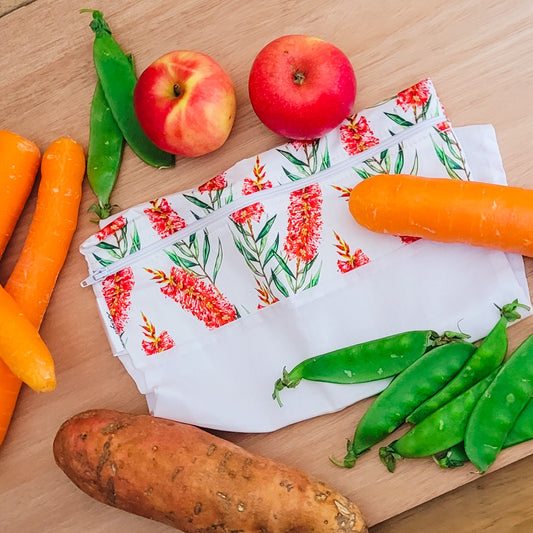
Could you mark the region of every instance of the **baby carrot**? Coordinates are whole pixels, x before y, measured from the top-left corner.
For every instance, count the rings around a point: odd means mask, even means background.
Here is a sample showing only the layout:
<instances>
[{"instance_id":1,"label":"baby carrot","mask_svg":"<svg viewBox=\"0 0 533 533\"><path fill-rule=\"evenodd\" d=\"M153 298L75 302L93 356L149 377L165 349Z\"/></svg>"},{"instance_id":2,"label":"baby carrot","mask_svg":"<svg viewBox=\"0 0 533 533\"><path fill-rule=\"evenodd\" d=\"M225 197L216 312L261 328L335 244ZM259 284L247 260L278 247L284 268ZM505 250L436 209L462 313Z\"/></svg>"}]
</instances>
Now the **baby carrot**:
<instances>
[{"instance_id":1,"label":"baby carrot","mask_svg":"<svg viewBox=\"0 0 533 533\"><path fill-rule=\"evenodd\" d=\"M17 302L24 313L28 317L35 328L39 328L58 274L61 269L76 226L75 222L81 198L81 188L85 167L83 151L79 145L69 139L59 139L52 144L43 157L42 174L35 216L38 221L33 223L22 252L6 285L5 289ZM0 358L0 446L3 441L11 420L22 381L13 374L4 362ZM33 246L32 241L41 241L47 228L55 235L61 230L62 237L53 236L53 246ZM39 284L32 283L39 278ZM63 225L63 219L69 222ZM40 236L38 229L43 232ZM59 201L63 197L65 201ZM42 274L45 270L47 275Z\"/></svg>"},{"instance_id":2,"label":"baby carrot","mask_svg":"<svg viewBox=\"0 0 533 533\"><path fill-rule=\"evenodd\" d=\"M40 151L36 144L10 131L0 130L0 195L2 202L2 209L0 209L0 257L1 257L10 238L32 188L39 167L40 157Z\"/></svg>"},{"instance_id":3,"label":"baby carrot","mask_svg":"<svg viewBox=\"0 0 533 533\"><path fill-rule=\"evenodd\" d=\"M354 187L350 196L349 208L352 215L359 224L375 232L426 238L434 241L462 243L516 253L533 258L533 238L531 232L533 225L533 190L494 184L439 178L428 178L405 175L376 175L364 180Z\"/></svg>"},{"instance_id":4,"label":"baby carrot","mask_svg":"<svg viewBox=\"0 0 533 533\"><path fill-rule=\"evenodd\" d=\"M44 153L41 168L41 181L39 187L36 207L30 227L28 235L17 263L5 287L21 307L29 320L38 328L48 304L59 273L64 263L77 224L82 188L82 183L85 173L85 155L81 145L68 138L61 138L54 141Z\"/></svg>"}]
</instances>

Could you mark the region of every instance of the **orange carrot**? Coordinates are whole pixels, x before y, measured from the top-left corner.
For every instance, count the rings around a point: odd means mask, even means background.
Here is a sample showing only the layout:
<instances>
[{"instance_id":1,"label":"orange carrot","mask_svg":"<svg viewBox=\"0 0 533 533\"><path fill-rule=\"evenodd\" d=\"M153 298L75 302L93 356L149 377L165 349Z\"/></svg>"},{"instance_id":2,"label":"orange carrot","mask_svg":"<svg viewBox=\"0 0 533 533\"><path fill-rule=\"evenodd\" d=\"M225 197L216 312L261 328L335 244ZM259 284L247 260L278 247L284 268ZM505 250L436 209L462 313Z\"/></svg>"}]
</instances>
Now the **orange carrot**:
<instances>
[{"instance_id":1,"label":"orange carrot","mask_svg":"<svg viewBox=\"0 0 533 533\"><path fill-rule=\"evenodd\" d=\"M20 379L33 389L39 392L48 392L55 388L56 382L53 359L46 345L37 330L24 314L21 307L8 293L4 288L0 288L0 355L11 371Z\"/></svg>"},{"instance_id":2,"label":"orange carrot","mask_svg":"<svg viewBox=\"0 0 533 533\"><path fill-rule=\"evenodd\" d=\"M11 420L16 404L21 386L22 382L19 378L15 376L0 357L0 445L2 444Z\"/></svg>"},{"instance_id":3,"label":"orange carrot","mask_svg":"<svg viewBox=\"0 0 533 533\"><path fill-rule=\"evenodd\" d=\"M533 257L533 190L494 184L439 178L427 178L404 175L377 175L366 179L354 187L350 195L349 206L351 214L359 224L375 232L406 236L419 237L441 242L454 242L511 252Z\"/></svg>"},{"instance_id":4,"label":"orange carrot","mask_svg":"<svg viewBox=\"0 0 533 533\"><path fill-rule=\"evenodd\" d=\"M0 257L1 257L10 238L30 193L39 167L40 157L40 151L36 144L10 131L0 130L0 196L2 204L0 211Z\"/></svg>"},{"instance_id":5,"label":"orange carrot","mask_svg":"<svg viewBox=\"0 0 533 533\"><path fill-rule=\"evenodd\" d=\"M81 186L85 171L85 157L81 146L69 139L58 139L49 148L43 156L39 189L36 210L25 245L5 288L18 304L35 328L39 328L59 273L63 265L76 225L81 196ZM22 383L0 359L0 446L5 436L16 404L18 394Z\"/></svg>"},{"instance_id":6,"label":"orange carrot","mask_svg":"<svg viewBox=\"0 0 533 533\"><path fill-rule=\"evenodd\" d=\"M85 155L81 145L68 138L61 138L52 143L43 156L41 167L41 175L36 208L25 243L18 261L5 287L22 308L26 316L35 326L39 327L60 271L64 263L77 223L82 190L82 183L85 172Z\"/></svg>"}]
</instances>

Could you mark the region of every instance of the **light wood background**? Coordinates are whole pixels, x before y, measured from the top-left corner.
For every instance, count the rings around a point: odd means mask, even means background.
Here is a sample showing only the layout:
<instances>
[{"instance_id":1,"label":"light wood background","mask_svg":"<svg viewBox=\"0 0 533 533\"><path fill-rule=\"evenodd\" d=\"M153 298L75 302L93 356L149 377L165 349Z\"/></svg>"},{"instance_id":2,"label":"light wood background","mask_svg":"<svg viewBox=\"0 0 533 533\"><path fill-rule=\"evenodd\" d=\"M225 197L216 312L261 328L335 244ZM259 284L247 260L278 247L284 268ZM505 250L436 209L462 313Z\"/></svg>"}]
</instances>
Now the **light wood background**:
<instances>
[{"instance_id":1,"label":"light wood background","mask_svg":"<svg viewBox=\"0 0 533 533\"><path fill-rule=\"evenodd\" d=\"M262 127L253 113L247 95L247 78L251 62L261 47L277 36L294 32L314 35L337 44L351 58L359 80L357 108L372 105L427 76L432 78L454 125L492 123L496 130L509 183L533 188L531 167L533 56L533 3L529 0L499 1L463 0L299 1L184 0L180 2L138 1L0 0L0 128L12 130L37 142L43 151L57 136L70 135L87 147L90 98L96 81L91 55L93 36L88 26L91 15L78 13L80 8L102 9L119 43L134 56L139 72L160 55L178 47L210 53L229 73L237 86L238 115L229 141L216 153L194 160L179 160L175 169L161 172L146 167L127 150L114 200L123 208L198 184L241 159L280 144L282 140ZM41 331L55 358L58 381L57 391L43 396L23 388L9 433L0 451L0 531L11 533L115 532L165 532L169 528L94 502L71 484L54 463L50 444L61 422L78 411L97 406L146 413L145 403L118 360L112 358L98 317L92 291L78 287L87 270L77 247L96 229L85 212L94 199L86 185L78 229ZM489 473L481 477L469 468L441 472L429 461L401 462L395 475L388 474L373 454L364 455L352 471L334 468L327 459L336 445L342 455L342 443L368 404L368 400L337 413L301 423L267 435L223 435L249 449L299 467L333 484L360 505L374 532L533 532L533 446L532 442L504 452ZM35 201L34 193L0 265L0 283L6 280L24 240ZM510 327L511 349L533 331L533 318ZM527 277L532 278L533 260L525 259Z\"/></svg>"}]
</instances>

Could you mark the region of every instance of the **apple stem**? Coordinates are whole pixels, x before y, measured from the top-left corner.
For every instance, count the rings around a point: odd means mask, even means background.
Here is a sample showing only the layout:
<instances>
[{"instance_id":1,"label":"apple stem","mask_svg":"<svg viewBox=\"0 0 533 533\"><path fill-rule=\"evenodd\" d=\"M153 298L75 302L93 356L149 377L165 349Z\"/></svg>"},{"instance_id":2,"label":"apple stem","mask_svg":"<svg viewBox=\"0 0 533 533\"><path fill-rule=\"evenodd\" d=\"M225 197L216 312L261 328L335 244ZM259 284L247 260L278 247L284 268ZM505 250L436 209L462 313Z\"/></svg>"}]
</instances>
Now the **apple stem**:
<instances>
[{"instance_id":1,"label":"apple stem","mask_svg":"<svg viewBox=\"0 0 533 533\"><path fill-rule=\"evenodd\" d=\"M293 75L293 82L298 85L302 85L304 83L305 79L305 75L304 73L300 71L296 71Z\"/></svg>"},{"instance_id":2,"label":"apple stem","mask_svg":"<svg viewBox=\"0 0 533 533\"><path fill-rule=\"evenodd\" d=\"M176 97L180 97L182 94L182 87L177 83L176 82L173 86L173 90L174 94Z\"/></svg>"}]
</instances>

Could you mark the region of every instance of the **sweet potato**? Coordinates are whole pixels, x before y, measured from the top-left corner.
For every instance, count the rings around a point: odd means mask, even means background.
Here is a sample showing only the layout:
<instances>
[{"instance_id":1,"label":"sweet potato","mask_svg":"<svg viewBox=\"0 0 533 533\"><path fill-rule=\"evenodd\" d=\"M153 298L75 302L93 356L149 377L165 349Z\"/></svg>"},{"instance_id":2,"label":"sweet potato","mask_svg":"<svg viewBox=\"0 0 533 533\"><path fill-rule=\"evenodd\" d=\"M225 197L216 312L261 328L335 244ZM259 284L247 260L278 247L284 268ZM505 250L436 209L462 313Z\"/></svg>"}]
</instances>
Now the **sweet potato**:
<instances>
[{"instance_id":1,"label":"sweet potato","mask_svg":"<svg viewBox=\"0 0 533 533\"><path fill-rule=\"evenodd\" d=\"M58 465L79 488L97 500L130 512L168 524L187 533L217 532L254 533L355 533L368 532L358 507L321 481L311 478L298 470L248 452L240 447L193 426L147 415L133 415L110 410L93 410L81 413L64 422L58 431L53 444L54 457Z\"/></svg>"}]
</instances>

